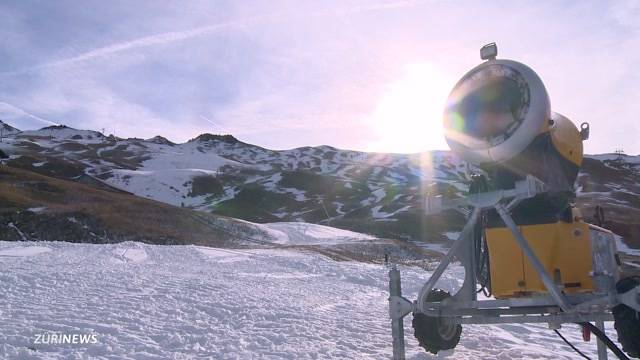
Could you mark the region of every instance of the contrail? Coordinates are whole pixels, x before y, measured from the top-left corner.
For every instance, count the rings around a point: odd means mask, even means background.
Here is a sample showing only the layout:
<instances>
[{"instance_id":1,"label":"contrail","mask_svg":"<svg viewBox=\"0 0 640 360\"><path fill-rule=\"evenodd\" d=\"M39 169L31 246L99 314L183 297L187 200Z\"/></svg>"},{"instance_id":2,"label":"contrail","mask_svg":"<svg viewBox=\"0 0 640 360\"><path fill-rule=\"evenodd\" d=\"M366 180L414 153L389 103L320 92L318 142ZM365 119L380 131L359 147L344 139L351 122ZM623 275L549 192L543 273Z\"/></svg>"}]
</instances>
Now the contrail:
<instances>
[{"instance_id":1,"label":"contrail","mask_svg":"<svg viewBox=\"0 0 640 360\"><path fill-rule=\"evenodd\" d=\"M162 33L101 47L72 57L43 64L32 67L14 71L0 73L0 76L6 76L19 75L44 69L51 68L78 63L119 53L135 49L180 41L217 32L225 29L250 25L263 21L269 21L286 19L288 17L296 17L296 14L280 14L278 15L269 15L253 17L206 26L196 28L188 30ZM309 16L316 17L342 15L406 7L413 6L420 1L396 1L394 2L386 2L349 8L344 10L336 9L307 14Z\"/></svg>"},{"instance_id":2,"label":"contrail","mask_svg":"<svg viewBox=\"0 0 640 360\"><path fill-rule=\"evenodd\" d=\"M0 102L0 111L5 110L9 111L22 116L26 116L42 122L46 123L50 125L59 125L59 124L45 119L30 113L20 108L8 103L4 102Z\"/></svg>"},{"instance_id":3,"label":"contrail","mask_svg":"<svg viewBox=\"0 0 640 360\"><path fill-rule=\"evenodd\" d=\"M238 26L248 25L257 21L269 18L264 16L235 21L231 21L192 29L183 31L168 32L144 37L129 41L114 44L89 51L70 58L51 62L24 69L11 72L5 72L0 75L18 75L48 68L51 68L78 63L119 53L134 49L175 42L184 40L216 32L221 30Z\"/></svg>"},{"instance_id":4,"label":"contrail","mask_svg":"<svg viewBox=\"0 0 640 360\"><path fill-rule=\"evenodd\" d=\"M200 118L210 123L215 126L219 126L217 124L208 118L202 115L200 115Z\"/></svg>"}]
</instances>

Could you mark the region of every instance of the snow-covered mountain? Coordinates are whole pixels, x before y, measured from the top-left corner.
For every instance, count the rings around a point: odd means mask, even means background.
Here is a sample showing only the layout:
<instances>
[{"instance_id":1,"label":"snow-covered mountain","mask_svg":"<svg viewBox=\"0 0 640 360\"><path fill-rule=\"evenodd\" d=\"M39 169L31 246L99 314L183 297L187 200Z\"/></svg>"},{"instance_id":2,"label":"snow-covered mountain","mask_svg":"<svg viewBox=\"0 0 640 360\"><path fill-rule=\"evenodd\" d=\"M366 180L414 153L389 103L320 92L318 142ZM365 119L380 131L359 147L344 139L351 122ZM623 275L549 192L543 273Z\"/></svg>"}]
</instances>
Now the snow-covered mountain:
<instances>
[{"instance_id":1,"label":"snow-covered mountain","mask_svg":"<svg viewBox=\"0 0 640 360\"><path fill-rule=\"evenodd\" d=\"M19 132L21 132L19 130L6 123L1 120L0 121L0 135L5 136L17 134Z\"/></svg>"},{"instance_id":2,"label":"snow-covered mountain","mask_svg":"<svg viewBox=\"0 0 640 360\"><path fill-rule=\"evenodd\" d=\"M431 244L454 236L463 221L456 213L424 218L422 204L428 191L456 196L466 191L466 165L446 151L417 154L378 154L341 150L326 146L274 151L241 142L234 137L205 134L179 145L159 136L149 139L122 139L92 131L56 126L33 131L14 132L0 143L3 164L0 168L0 241L0 249L0 261L3 265L4 300L9 304L0 328L0 358L179 358L187 355L202 358L251 358L257 355L276 358L389 358L391 351L390 327L387 310L387 269L381 264L386 254L402 265L404 295L413 299L432 269L435 253L446 249L446 244ZM597 204L609 209L607 224L625 237L626 244L619 238L618 246L625 270L640 266L637 239L640 215L640 158L614 155L587 156L577 184L579 204L587 217ZM575 353L544 325L505 324L486 326L466 326L457 349L438 354L463 359L508 358L575 358ZM97 336L95 344L34 344L35 337L63 333ZM595 355L595 341L582 344L579 326L565 325L562 332L583 351ZM463 269L452 266L437 286L452 292L461 285ZM405 322L408 359L431 359L413 339L410 321ZM101 244L72 244L68 242L88 242Z\"/></svg>"},{"instance_id":3,"label":"snow-covered mountain","mask_svg":"<svg viewBox=\"0 0 640 360\"><path fill-rule=\"evenodd\" d=\"M72 179L90 176L116 188L147 198L171 204L257 222L290 221L304 221L375 233L382 236L398 238L420 238L424 232L421 205L427 190L432 184L440 191L456 193L464 190L463 176L466 166L446 151L408 155L398 154L380 154L341 150L326 146L275 151L244 143L229 135L223 136L204 134L183 144L175 144L159 136L149 139L121 139L96 132L54 126L38 130L19 133L4 142L5 151L14 155L8 164L47 175ZM426 220L435 230L428 235L438 241L450 221ZM453 213L453 227L461 220Z\"/></svg>"},{"instance_id":4,"label":"snow-covered mountain","mask_svg":"<svg viewBox=\"0 0 640 360\"><path fill-rule=\"evenodd\" d=\"M370 233L389 238L436 241L445 240L443 232L459 230L462 218L453 212L433 217L424 217L422 207L427 192L447 193L453 196L466 192L466 164L447 151L436 151L417 154L385 154L342 150L327 146L307 147L276 151L245 143L229 135L203 134L185 143L175 144L160 136L149 139L123 139L93 131L78 130L62 126L53 126L38 130L15 133L3 142L0 148L11 154L10 165L52 176L70 179L99 180L113 187L150 199L207 212L258 222L304 221ZM640 157L617 155L587 156L577 184L579 204L588 220L597 204L607 209L609 224L634 246L640 247Z\"/></svg>"},{"instance_id":5,"label":"snow-covered mountain","mask_svg":"<svg viewBox=\"0 0 640 360\"><path fill-rule=\"evenodd\" d=\"M419 263L426 258L433 258L441 249L437 246L385 239L318 224L298 222L281 222L261 224L171 205L139 197L114 188L92 178L79 178L75 181L63 180L8 166L0 166L0 240L43 241L63 240L69 242L109 243L132 241L166 245L188 244L233 249L256 248L294 248L299 250L316 252L338 260L355 260L369 262L382 262L386 254L399 258L402 263Z\"/></svg>"},{"instance_id":6,"label":"snow-covered mountain","mask_svg":"<svg viewBox=\"0 0 640 360\"><path fill-rule=\"evenodd\" d=\"M616 154L604 154L600 155L591 155L585 158L576 184L577 194L577 204L588 218L593 214L595 206L600 205L605 209L605 221L610 229L623 236L625 240L635 247L640 249L640 156L631 156Z\"/></svg>"}]
</instances>

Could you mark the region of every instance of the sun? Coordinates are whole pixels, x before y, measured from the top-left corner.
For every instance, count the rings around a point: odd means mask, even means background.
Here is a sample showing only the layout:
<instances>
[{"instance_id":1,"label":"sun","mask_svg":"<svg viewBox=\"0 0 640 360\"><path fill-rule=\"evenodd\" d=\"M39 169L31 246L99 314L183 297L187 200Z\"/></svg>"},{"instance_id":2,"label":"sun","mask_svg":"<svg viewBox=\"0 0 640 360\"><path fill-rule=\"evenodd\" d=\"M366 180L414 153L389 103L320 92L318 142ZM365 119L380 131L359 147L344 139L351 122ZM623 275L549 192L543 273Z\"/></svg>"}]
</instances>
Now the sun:
<instances>
[{"instance_id":1,"label":"sun","mask_svg":"<svg viewBox=\"0 0 640 360\"><path fill-rule=\"evenodd\" d=\"M380 99L369 121L378 138L370 144L370 151L404 153L410 153L436 149L444 149L448 148L444 139L442 127L442 116L447 97L454 84L444 74L429 63L414 63L406 66L401 77L389 84Z\"/></svg>"}]
</instances>

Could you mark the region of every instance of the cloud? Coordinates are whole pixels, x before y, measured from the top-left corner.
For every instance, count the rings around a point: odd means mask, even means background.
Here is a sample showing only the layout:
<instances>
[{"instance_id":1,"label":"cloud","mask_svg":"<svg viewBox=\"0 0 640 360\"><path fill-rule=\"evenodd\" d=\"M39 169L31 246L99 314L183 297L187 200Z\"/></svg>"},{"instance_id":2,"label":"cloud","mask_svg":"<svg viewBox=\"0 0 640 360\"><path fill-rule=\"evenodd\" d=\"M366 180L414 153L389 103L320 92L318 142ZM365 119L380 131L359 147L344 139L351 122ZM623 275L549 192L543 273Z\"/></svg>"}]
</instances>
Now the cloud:
<instances>
[{"instance_id":1,"label":"cloud","mask_svg":"<svg viewBox=\"0 0 640 360\"><path fill-rule=\"evenodd\" d=\"M198 27L187 30L168 32L156 34L97 48L65 59L53 61L28 68L15 71L0 73L0 75L5 76L18 75L49 68L57 67L79 63L94 59L108 57L119 53L142 48L171 43L185 40L218 32L222 30L247 26L261 22L282 20L291 16L291 13L285 16L281 15L264 15L223 22L212 25ZM416 5L417 1L394 1L334 10L318 11L309 15L316 17L332 16L337 14L344 15L353 14L363 12L384 10Z\"/></svg>"},{"instance_id":2,"label":"cloud","mask_svg":"<svg viewBox=\"0 0 640 360\"><path fill-rule=\"evenodd\" d=\"M188 139L203 131L231 133L259 145L281 148L322 143L337 146L363 149L383 135L389 144L401 141L403 136L421 127L398 128L397 134L377 134L370 120L390 87L405 76L402 70L414 63L432 63L452 84L425 84L449 89L455 80L478 63L477 49L486 42L497 40L502 56L525 62L541 75L550 93L553 109L579 122L590 121L595 135L586 145L588 152L603 152L622 142L627 152L640 152L630 135L614 129L638 129L632 118L640 110L636 102L640 81L634 67L639 60L640 40L630 14L639 9L632 1L613 6L600 3L498 3L399 1L314 2L278 0L269 3L248 1L185 6L141 2L137 9L126 2L100 11L57 2L43 9L26 3L14 5L0 31L13 45L0 49L0 55L8 52L1 75L0 99L30 114L76 127L115 128L118 135L145 137L160 133L177 142ZM52 14L47 22L40 20L42 11ZM619 126L607 126L613 115ZM416 98L429 97L428 93L418 93ZM540 28L540 18L548 19Z\"/></svg>"},{"instance_id":3,"label":"cloud","mask_svg":"<svg viewBox=\"0 0 640 360\"><path fill-rule=\"evenodd\" d=\"M110 56L123 52L156 45L165 44L188 39L195 37L213 33L221 30L239 26L247 25L253 22L260 20L260 16L253 19L245 19L238 21L231 21L213 25L188 30L163 33L132 40L94 49L72 57L61 60L57 60L32 67L11 72L0 73L0 75L18 75L49 68L59 67Z\"/></svg>"}]
</instances>

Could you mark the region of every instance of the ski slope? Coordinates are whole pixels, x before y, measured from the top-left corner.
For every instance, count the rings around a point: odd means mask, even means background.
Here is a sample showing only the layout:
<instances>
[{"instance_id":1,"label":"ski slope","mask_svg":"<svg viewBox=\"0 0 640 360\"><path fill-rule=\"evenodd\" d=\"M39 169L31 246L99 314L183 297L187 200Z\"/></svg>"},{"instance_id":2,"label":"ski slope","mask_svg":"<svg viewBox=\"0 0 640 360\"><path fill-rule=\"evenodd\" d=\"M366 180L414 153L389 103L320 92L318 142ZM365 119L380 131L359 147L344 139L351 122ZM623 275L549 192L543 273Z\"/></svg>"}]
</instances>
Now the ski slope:
<instances>
[{"instance_id":1,"label":"ski slope","mask_svg":"<svg viewBox=\"0 0 640 360\"><path fill-rule=\"evenodd\" d=\"M391 341L387 307L387 271L383 266L353 262L336 262L320 255L279 249L256 249L238 250L185 246L160 246L129 242L117 244L76 244L60 242L0 242L0 359L240 359L385 359L391 357ZM502 325L498 326L464 326L461 343L455 351L441 352L437 358L464 359L572 359L578 357L545 325ZM93 344L33 344L36 336L50 333L95 335L98 341ZM412 298L428 274L418 268L402 268L405 294ZM436 359L418 348L413 338L409 316L405 322L409 359ZM595 342L582 344L577 326L564 326L563 333L581 349L595 358ZM449 289L459 285L463 271L455 267L452 272L446 273L440 286Z\"/></svg>"},{"instance_id":2,"label":"ski slope","mask_svg":"<svg viewBox=\"0 0 640 360\"><path fill-rule=\"evenodd\" d=\"M273 223L260 224L254 223L253 225L264 231L272 237L274 243L290 245L332 245L351 242L364 241L371 241L377 238L364 234L322 225L300 222L275 222Z\"/></svg>"}]
</instances>

